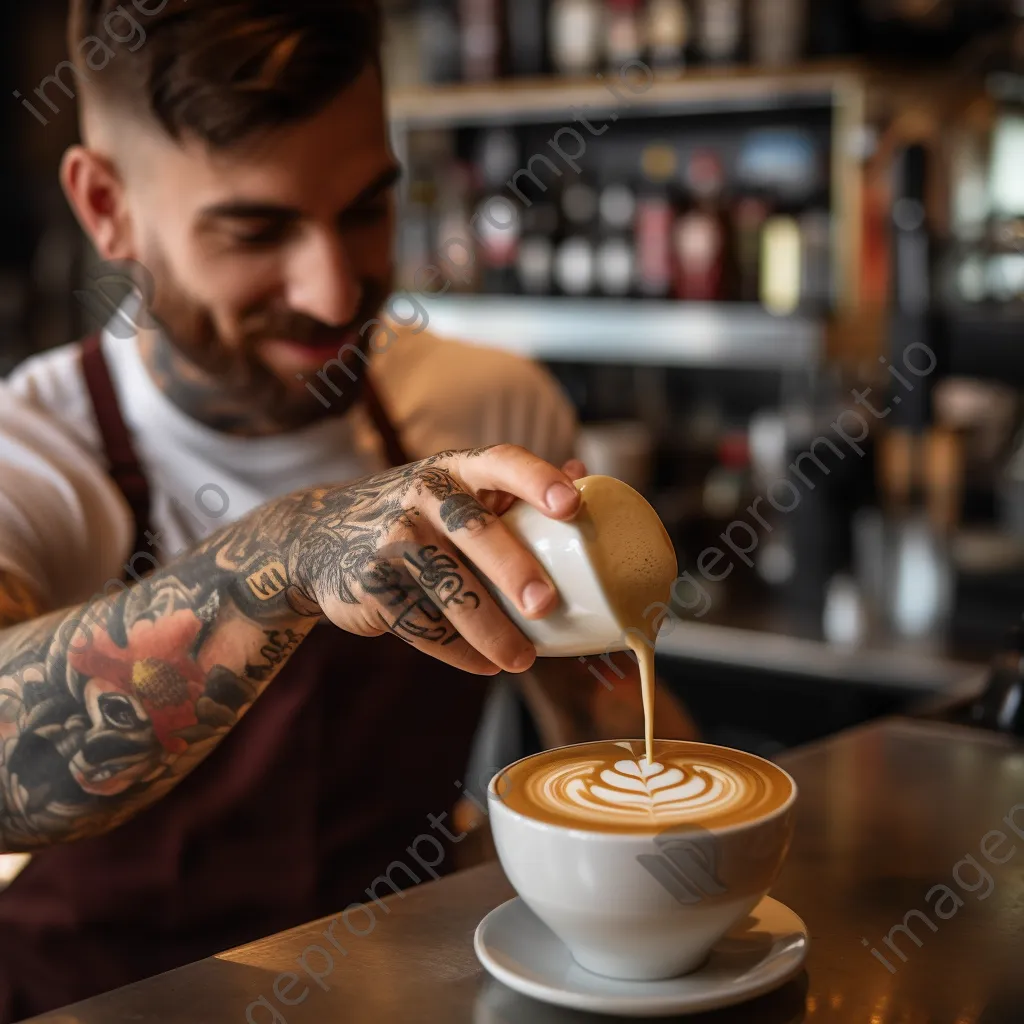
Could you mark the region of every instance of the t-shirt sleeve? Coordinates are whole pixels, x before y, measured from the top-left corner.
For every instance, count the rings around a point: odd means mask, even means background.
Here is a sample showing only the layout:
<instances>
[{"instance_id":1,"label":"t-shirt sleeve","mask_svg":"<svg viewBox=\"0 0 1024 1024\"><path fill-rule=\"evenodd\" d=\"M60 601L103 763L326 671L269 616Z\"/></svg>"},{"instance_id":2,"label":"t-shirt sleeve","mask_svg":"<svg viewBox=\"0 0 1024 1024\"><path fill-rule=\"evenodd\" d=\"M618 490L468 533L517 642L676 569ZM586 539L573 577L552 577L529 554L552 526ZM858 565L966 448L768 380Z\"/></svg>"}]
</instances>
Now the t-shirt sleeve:
<instances>
[{"instance_id":1,"label":"t-shirt sleeve","mask_svg":"<svg viewBox=\"0 0 1024 1024\"><path fill-rule=\"evenodd\" d=\"M555 379L540 365L513 354L446 340L424 337L413 342L417 347L387 361L379 378L410 456L421 459L442 450L510 443L522 446L559 467L575 454L577 423L575 410Z\"/></svg>"},{"instance_id":2,"label":"t-shirt sleeve","mask_svg":"<svg viewBox=\"0 0 1024 1024\"><path fill-rule=\"evenodd\" d=\"M554 378L542 366L518 357L509 357L512 361L499 378L502 382L495 400L482 402L480 409L482 421L483 445L506 442L520 445L559 467L576 454L577 420L575 410Z\"/></svg>"},{"instance_id":3,"label":"t-shirt sleeve","mask_svg":"<svg viewBox=\"0 0 1024 1024\"><path fill-rule=\"evenodd\" d=\"M0 379L0 569L21 579L47 608L54 609L88 600L101 591L108 580L120 577L131 546L132 524L131 512L102 466L63 428Z\"/></svg>"}]
</instances>

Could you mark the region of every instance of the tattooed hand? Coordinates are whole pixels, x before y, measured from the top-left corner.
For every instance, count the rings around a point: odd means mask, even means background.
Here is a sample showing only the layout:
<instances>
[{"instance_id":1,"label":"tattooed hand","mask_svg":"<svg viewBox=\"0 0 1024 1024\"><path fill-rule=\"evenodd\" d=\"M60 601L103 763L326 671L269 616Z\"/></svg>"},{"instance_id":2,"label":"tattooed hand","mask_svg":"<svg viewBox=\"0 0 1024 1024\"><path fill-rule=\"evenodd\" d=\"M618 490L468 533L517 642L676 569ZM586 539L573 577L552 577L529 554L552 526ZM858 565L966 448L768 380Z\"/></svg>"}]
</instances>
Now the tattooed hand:
<instances>
[{"instance_id":1,"label":"tattooed hand","mask_svg":"<svg viewBox=\"0 0 1024 1024\"><path fill-rule=\"evenodd\" d=\"M137 584L45 616L25 582L0 573L0 850L26 850L103 831L122 822L169 791L221 742L323 616L346 630L369 636L391 631L409 643L472 672L523 671L533 663L535 651L483 587L476 565L530 618L550 612L557 598L541 567L498 518L517 496L558 518L574 515L580 499L570 477L520 448L501 446L472 452L450 452L351 484L302 491L265 505Z\"/></svg>"},{"instance_id":2,"label":"tattooed hand","mask_svg":"<svg viewBox=\"0 0 1024 1024\"><path fill-rule=\"evenodd\" d=\"M244 521L217 538L219 565L236 570L247 586L238 599L246 605L271 607L282 600L300 614L321 613L343 629L366 636L389 631L436 657L482 675L527 669L536 657L532 646L489 595L476 570L488 577L530 619L549 613L558 599L544 570L498 518L517 496L556 518L572 517L580 500L569 476L520 447L500 446L467 452L449 452L344 486L303 491L271 504L252 522Z\"/></svg>"}]
</instances>

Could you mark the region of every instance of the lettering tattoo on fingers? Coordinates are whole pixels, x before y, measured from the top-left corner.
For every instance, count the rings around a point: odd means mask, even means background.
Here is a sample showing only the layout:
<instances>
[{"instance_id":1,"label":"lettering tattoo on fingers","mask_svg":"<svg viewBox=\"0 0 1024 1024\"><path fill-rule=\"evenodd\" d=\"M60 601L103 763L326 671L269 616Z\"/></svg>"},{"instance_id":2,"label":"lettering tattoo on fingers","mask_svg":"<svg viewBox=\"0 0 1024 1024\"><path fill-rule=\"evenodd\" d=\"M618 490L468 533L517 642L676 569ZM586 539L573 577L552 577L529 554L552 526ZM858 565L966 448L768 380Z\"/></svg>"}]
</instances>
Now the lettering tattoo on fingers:
<instances>
[{"instance_id":1,"label":"lettering tattoo on fingers","mask_svg":"<svg viewBox=\"0 0 1024 1024\"><path fill-rule=\"evenodd\" d=\"M418 590L414 579L403 565L393 563L382 558L373 562L360 576L360 583L366 592L373 595L387 607L392 608L404 605L408 602L410 595Z\"/></svg>"},{"instance_id":2,"label":"lettering tattoo on fingers","mask_svg":"<svg viewBox=\"0 0 1024 1024\"><path fill-rule=\"evenodd\" d=\"M379 613L381 619L388 629L404 639L416 640L447 646L461 638L459 634L426 593L418 591L419 597L409 601L399 610L393 622L389 622L383 614Z\"/></svg>"},{"instance_id":3,"label":"lettering tattoo on fingers","mask_svg":"<svg viewBox=\"0 0 1024 1024\"><path fill-rule=\"evenodd\" d=\"M406 545L394 545L380 552L381 556L361 573L360 581L364 590L375 597L383 606L377 613L380 620L389 631L410 642L417 640L445 646L459 639L459 635L445 616L442 609L416 580L405 564L406 559L411 560Z\"/></svg>"},{"instance_id":4,"label":"lettering tattoo on fingers","mask_svg":"<svg viewBox=\"0 0 1024 1024\"><path fill-rule=\"evenodd\" d=\"M434 545L413 546L397 544L382 550L379 558L361 574L361 583L365 591L378 599L393 618L378 610L378 615L388 630L423 641L447 645L461 637L443 613L454 605L474 610L480 607L480 596L474 591L466 589L465 571L456 558Z\"/></svg>"},{"instance_id":5,"label":"lettering tattoo on fingers","mask_svg":"<svg viewBox=\"0 0 1024 1024\"><path fill-rule=\"evenodd\" d=\"M476 592L466 590L461 567L455 558L434 546L423 546L414 555L406 553L406 560L417 570L419 586L434 598L443 609L454 605L468 605L474 610L480 607L480 599Z\"/></svg>"}]
</instances>

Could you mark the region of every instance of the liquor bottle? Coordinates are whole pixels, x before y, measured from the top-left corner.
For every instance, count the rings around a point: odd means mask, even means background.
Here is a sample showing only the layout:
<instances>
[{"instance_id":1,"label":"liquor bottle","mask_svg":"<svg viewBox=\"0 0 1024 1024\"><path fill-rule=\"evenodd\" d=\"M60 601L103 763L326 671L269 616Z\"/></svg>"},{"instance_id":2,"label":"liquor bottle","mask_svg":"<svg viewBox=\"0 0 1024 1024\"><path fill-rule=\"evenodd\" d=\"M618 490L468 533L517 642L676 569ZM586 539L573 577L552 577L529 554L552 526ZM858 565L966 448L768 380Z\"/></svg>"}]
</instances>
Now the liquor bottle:
<instances>
[{"instance_id":1,"label":"liquor bottle","mask_svg":"<svg viewBox=\"0 0 1024 1024\"><path fill-rule=\"evenodd\" d=\"M800 215L799 220L802 247L801 306L813 312L824 313L831 307L833 294L832 279L832 218L828 209L810 209Z\"/></svg>"},{"instance_id":2,"label":"liquor bottle","mask_svg":"<svg viewBox=\"0 0 1024 1024\"><path fill-rule=\"evenodd\" d=\"M511 0L506 6L506 15L510 73L515 76L535 76L543 74L546 69L545 49L547 10L546 0Z\"/></svg>"},{"instance_id":3,"label":"liquor bottle","mask_svg":"<svg viewBox=\"0 0 1024 1024\"><path fill-rule=\"evenodd\" d=\"M692 23L690 0L649 0L646 17L646 36L649 60L654 67L665 68L679 68L685 65L692 34Z\"/></svg>"},{"instance_id":4,"label":"liquor bottle","mask_svg":"<svg viewBox=\"0 0 1024 1024\"><path fill-rule=\"evenodd\" d=\"M526 295L548 295L554 290L554 264L559 218L558 206L551 199L545 198L533 202L523 213L523 228L516 265L519 290Z\"/></svg>"},{"instance_id":5,"label":"liquor bottle","mask_svg":"<svg viewBox=\"0 0 1024 1024\"><path fill-rule=\"evenodd\" d=\"M742 198L736 203L734 224L737 273L737 299L743 302L758 302L760 295L762 233L770 211L768 203L756 196L750 195Z\"/></svg>"},{"instance_id":6,"label":"liquor bottle","mask_svg":"<svg viewBox=\"0 0 1024 1024\"><path fill-rule=\"evenodd\" d=\"M624 183L608 184L601 192L599 199L599 217L601 236L596 255L596 273L598 289L601 294L613 297L624 297L630 294L635 279L636 251L634 235L634 224L637 204L634 190Z\"/></svg>"},{"instance_id":7,"label":"liquor bottle","mask_svg":"<svg viewBox=\"0 0 1024 1024\"><path fill-rule=\"evenodd\" d=\"M578 75L592 72L597 69L604 50L603 37L603 8L601 0L553 0L549 15L549 37L552 63L559 73L567 75Z\"/></svg>"},{"instance_id":8,"label":"liquor bottle","mask_svg":"<svg viewBox=\"0 0 1024 1024\"><path fill-rule=\"evenodd\" d=\"M558 288L564 295L578 297L589 295L594 290L596 270L596 235L598 199L595 189L583 178L567 185L561 195L561 206L563 225L563 237L555 252L554 277Z\"/></svg>"},{"instance_id":9,"label":"liquor bottle","mask_svg":"<svg viewBox=\"0 0 1024 1024\"><path fill-rule=\"evenodd\" d=\"M924 144L912 143L896 154L893 163L892 201L890 219L892 257L890 273L890 304L888 330L889 359L894 367L914 362L916 353L926 352L935 341L932 292L933 266L933 245L926 198L930 172L930 153ZM887 420L887 427L903 427L914 432L923 431L931 421L931 381L925 378L910 392L894 382L893 389L900 402Z\"/></svg>"},{"instance_id":10,"label":"liquor bottle","mask_svg":"<svg viewBox=\"0 0 1024 1024\"><path fill-rule=\"evenodd\" d=\"M500 76L502 68L502 24L500 0L459 0L461 49L463 77L465 81L476 82L492 81Z\"/></svg>"},{"instance_id":11,"label":"liquor bottle","mask_svg":"<svg viewBox=\"0 0 1024 1024\"><path fill-rule=\"evenodd\" d=\"M433 250L436 255L435 262L442 271L444 279L439 286L449 281L452 292L474 292L478 290L480 269L473 240L471 221L471 201L473 170L465 163L453 162L445 170L439 197L436 235Z\"/></svg>"},{"instance_id":12,"label":"liquor bottle","mask_svg":"<svg viewBox=\"0 0 1024 1024\"><path fill-rule=\"evenodd\" d=\"M519 206L507 195L505 184L516 168L518 161L518 143L516 137L509 129L489 129L481 136L478 164L480 195L471 225L477 239L483 291L490 294L507 294L515 292L517 286L516 263L522 226Z\"/></svg>"},{"instance_id":13,"label":"liquor bottle","mask_svg":"<svg viewBox=\"0 0 1024 1024\"><path fill-rule=\"evenodd\" d=\"M674 295L681 300L711 302L726 299L726 259L727 229L721 204L721 197L724 185L724 170L717 155L709 151L698 151L692 157L687 168L687 182L692 200L692 206L678 218L674 227L675 272Z\"/></svg>"},{"instance_id":14,"label":"liquor bottle","mask_svg":"<svg viewBox=\"0 0 1024 1024\"><path fill-rule=\"evenodd\" d=\"M398 269L397 278L401 287L413 290L415 276L421 268L430 264L432 255L431 243L434 232L433 218L436 206L436 190L433 182L422 176L410 181L407 197L400 222L398 253Z\"/></svg>"},{"instance_id":15,"label":"liquor bottle","mask_svg":"<svg viewBox=\"0 0 1024 1024\"><path fill-rule=\"evenodd\" d=\"M740 59L744 34L744 9L743 0L698 0L697 33L697 48L703 61L710 64L732 64Z\"/></svg>"},{"instance_id":16,"label":"liquor bottle","mask_svg":"<svg viewBox=\"0 0 1024 1024\"><path fill-rule=\"evenodd\" d=\"M799 223L793 215L779 211L769 217L765 223L761 236L761 278L760 295L763 306L774 315L781 316L791 315L798 310L801 299L802 269L802 244Z\"/></svg>"},{"instance_id":17,"label":"liquor bottle","mask_svg":"<svg viewBox=\"0 0 1024 1024\"><path fill-rule=\"evenodd\" d=\"M607 58L609 66L614 69L620 69L629 62L638 59L642 56L643 46L641 30L641 0L606 0L607 6L606 17Z\"/></svg>"},{"instance_id":18,"label":"liquor bottle","mask_svg":"<svg viewBox=\"0 0 1024 1024\"><path fill-rule=\"evenodd\" d=\"M459 80L461 67L460 37L455 8L455 0L425 0L420 15L420 24L423 74L426 81L432 83L445 83Z\"/></svg>"},{"instance_id":19,"label":"liquor bottle","mask_svg":"<svg viewBox=\"0 0 1024 1024\"><path fill-rule=\"evenodd\" d=\"M771 68L785 67L795 64L802 55L806 34L806 0L756 0L750 7L751 22L750 45L752 59L755 64Z\"/></svg>"},{"instance_id":20,"label":"liquor bottle","mask_svg":"<svg viewBox=\"0 0 1024 1024\"><path fill-rule=\"evenodd\" d=\"M640 295L650 298L665 298L671 293L673 272L673 241L672 237L675 214L671 182L676 173L677 159L675 151L667 145L655 143L647 146L642 155L641 166L642 180L638 191L635 224L637 289Z\"/></svg>"}]
</instances>

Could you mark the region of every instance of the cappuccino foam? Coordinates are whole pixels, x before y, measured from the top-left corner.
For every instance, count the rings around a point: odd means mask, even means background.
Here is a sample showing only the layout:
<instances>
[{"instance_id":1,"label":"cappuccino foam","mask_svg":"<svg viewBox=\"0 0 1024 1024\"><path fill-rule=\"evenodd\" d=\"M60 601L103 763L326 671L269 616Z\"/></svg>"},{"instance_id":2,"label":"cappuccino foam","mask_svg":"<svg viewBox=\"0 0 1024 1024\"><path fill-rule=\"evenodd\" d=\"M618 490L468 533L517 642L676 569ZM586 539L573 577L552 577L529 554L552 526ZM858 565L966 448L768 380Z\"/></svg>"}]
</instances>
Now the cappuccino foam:
<instances>
[{"instance_id":1,"label":"cappuccino foam","mask_svg":"<svg viewBox=\"0 0 1024 1024\"><path fill-rule=\"evenodd\" d=\"M604 741L565 747L528 757L506 768L495 780L495 791L507 807L526 816L560 826L605 832L659 832L674 825L690 824L704 828L718 828L757 820L781 809L793 795L793 783L783 771L771 763L740 751L692 742L655 741L654 761L648 762L640 741Z\"/></svg>"}]
</instances>

